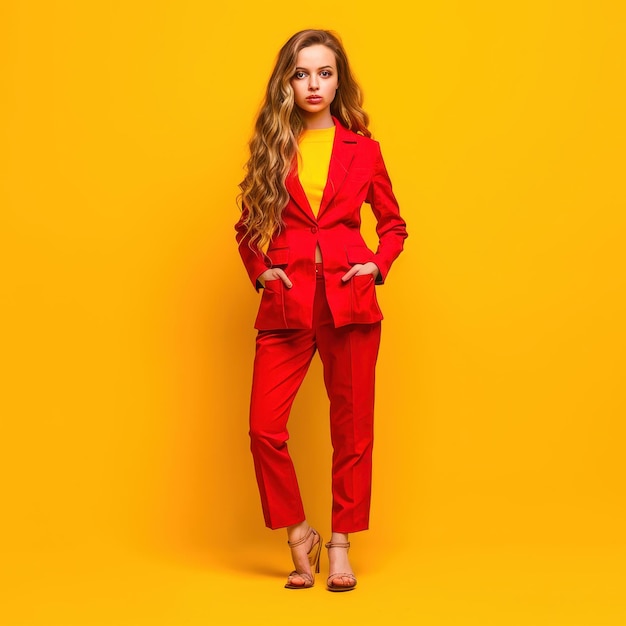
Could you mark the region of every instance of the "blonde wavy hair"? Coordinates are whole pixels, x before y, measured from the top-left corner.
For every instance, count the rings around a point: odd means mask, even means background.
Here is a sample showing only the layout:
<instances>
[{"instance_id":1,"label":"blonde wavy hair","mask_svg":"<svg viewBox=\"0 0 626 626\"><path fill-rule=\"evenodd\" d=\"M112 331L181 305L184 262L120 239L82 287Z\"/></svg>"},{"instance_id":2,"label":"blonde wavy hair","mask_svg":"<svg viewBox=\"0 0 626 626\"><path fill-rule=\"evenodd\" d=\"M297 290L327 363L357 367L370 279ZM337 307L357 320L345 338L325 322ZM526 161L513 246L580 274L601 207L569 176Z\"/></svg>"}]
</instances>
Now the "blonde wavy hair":
<instances>
[{"instance_id":1,"label":"blonde wavy hair","mask_svg":"<svg viewBox=\"0 0 626 626\"><path fill-rule=\"evenodd\" d=\"M291 81L295 73L297 54L304 48L320 44L326 46L335 53L339 86L330 108L331 112L345 127L368 137L372 135L368 129L369 117L362 107L362 93L350 69L346 53L338 35L331 31L309 29L295 33L281 48L267 86L265 97L255 123L255 129L249 144L250 156L245 166L246 174L239 187L238 203L244 212L243 219L249 246L264 249L273 237L283 226L282 214L289 197L284 183L293 166L298 147L298 140L304 128L303 120L295 103Z\"/></svg>"}]
</instances>

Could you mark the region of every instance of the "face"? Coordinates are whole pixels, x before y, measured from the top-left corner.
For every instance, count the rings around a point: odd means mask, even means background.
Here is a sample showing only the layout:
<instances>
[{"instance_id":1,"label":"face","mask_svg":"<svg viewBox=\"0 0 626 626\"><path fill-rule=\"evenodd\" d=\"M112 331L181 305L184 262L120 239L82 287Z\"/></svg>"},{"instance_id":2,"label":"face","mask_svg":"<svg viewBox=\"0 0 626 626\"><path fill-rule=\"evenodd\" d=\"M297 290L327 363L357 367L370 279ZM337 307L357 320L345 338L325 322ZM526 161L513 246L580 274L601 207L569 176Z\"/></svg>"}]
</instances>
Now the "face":
<instances>
[{"instance_id":1,"label":"face","mask_svg":"<svg viewBox=\"0 0 626 626\"><path fill-rule=\"evenodd\" d=\"M328 127L332 125L330 106L335 97L338 84L337 66L334 51L323 45L320 44L301 49L297 56L296 67L291 83L294 93L295 103L299 108L306 124L311 123L326 123Z\"/></svg>"}]
</instances>

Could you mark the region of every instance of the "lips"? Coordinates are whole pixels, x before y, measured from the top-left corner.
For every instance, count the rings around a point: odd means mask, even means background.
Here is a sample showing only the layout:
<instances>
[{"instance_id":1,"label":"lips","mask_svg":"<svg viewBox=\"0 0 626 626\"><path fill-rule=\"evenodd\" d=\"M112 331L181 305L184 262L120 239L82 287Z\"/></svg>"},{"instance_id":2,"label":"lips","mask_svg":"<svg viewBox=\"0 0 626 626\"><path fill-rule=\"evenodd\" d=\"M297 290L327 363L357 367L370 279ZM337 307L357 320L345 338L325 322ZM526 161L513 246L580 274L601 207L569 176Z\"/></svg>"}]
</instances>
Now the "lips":
<instances>
[{"instance_id":1,"label":"lips","mask_svg":"<svg viewBox=\"0 0 626 626\"><path fill-rule=\"evenodd\" d=\"M318 96L310 96L306 98L307 102L314 104L318 103L322 101L322 97Z\"/></svg>"}]
</instances>

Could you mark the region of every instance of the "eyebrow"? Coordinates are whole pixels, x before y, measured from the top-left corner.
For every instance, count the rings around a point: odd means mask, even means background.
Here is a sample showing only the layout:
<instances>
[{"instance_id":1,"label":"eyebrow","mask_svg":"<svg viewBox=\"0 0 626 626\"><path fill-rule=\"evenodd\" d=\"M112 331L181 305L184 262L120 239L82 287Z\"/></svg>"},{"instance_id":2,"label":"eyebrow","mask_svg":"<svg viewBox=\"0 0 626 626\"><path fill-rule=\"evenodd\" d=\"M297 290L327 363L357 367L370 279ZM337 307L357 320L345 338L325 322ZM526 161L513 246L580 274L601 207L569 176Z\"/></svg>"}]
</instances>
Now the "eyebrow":
<instances>
[{"instance_id":1,"label":"eyebrow","mask_svg":"<svg viewBox=\"0 0 626 626\"><path fill-rule=\"evenodd\" d=\"M327 69L334 69L334 67L330 65L325 65L327 66L324 66L317 68L318 70ZM308 71L308 68L298 66L295 68L296 72L298 70L303 70Z\"/></svg>"}]
</instances>

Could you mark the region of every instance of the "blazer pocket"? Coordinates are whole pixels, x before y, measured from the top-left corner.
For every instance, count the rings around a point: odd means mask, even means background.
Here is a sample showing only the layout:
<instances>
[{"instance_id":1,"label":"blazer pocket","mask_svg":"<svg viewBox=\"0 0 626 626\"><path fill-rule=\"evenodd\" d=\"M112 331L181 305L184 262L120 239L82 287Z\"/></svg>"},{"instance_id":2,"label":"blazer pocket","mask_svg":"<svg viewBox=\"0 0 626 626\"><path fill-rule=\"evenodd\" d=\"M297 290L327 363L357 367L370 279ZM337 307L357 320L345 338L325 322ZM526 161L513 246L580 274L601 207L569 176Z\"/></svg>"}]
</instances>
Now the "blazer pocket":
<instances>
[{"instance_id":1,"label":"blazer pocket","mask_svg":"<svg viewBox=\"0 0 626 626\"><path fill-rule=\"evenodd\" d=\"M282 284L283 284L281 279L269 279L265 281L265 290L275 293L280 293Z\"/></svg>"},{"instance_id":2,"label":"blazer pocket","mask_svg":"<svg viewBox=\"0 0 626 626\"><path fill-rule=\"evenodd\" d=\"M284 292L284 285L281 279L266 280L255 324L255 328L260 329L269 329L286 328L287 326L285 311Z\"/></svg>"},{"instance_id":3,"label":"blazer pocket","mask_svg":"<svg viewBox=\"0 0 626 626\"><path fill-rule=\"evenodd\" d=\"M271 267L285 267L288 265L289 257L289 250L288 246L283 248L279 248L269 249L266 254L269 259L271 263Z\"/></svg>"},{"instance_id":4,"label":"blazer pocket","mask_svg":"<svg viewBox=\"0 0 626 626\"><path fill-rule=\"evenodd\" d=\"M350 279L352 316L353 322L360 323L370 323L382 317L382 314L376 298L375 281L373 274L366 274L362 275L355 275Z\"/></svg>"}]
</instances>

